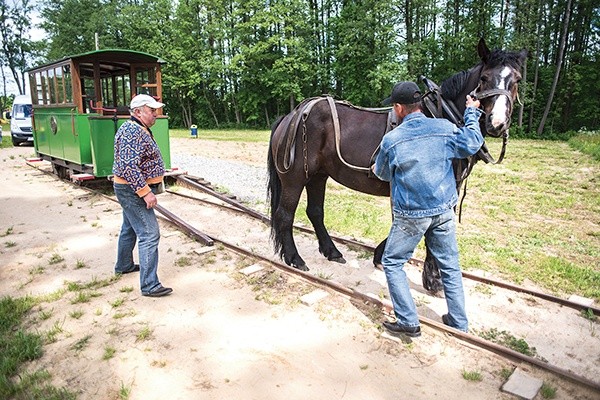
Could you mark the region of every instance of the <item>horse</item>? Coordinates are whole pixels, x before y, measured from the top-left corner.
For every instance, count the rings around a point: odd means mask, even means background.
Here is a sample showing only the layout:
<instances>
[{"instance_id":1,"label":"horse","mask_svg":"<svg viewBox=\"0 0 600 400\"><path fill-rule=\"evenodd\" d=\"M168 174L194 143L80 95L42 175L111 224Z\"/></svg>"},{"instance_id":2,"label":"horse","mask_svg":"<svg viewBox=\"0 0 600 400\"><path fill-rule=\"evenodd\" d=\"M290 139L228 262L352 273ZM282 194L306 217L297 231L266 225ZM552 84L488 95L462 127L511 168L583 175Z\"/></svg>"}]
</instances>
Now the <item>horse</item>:
<instances>
[{"instance_id":1,"label":"horse","mask_svg":"<svg viewBox=\"0 0 600 400\"><path fill-rule=\"evenodd\" d=\"M306 188L307 198L306 213L312 224L318 240L319 252L330 261L345 263L343 256L333 242L323 222L326 182L329 177L349 188L364 193L379 196L390 196L389 183L378 180L370 172L370 167L383 136L397 124L393 111L357 107L347 102L334 100L329 96L305 99L293 111L277 120L272 126L268 157L268 198L271 214L271 239L275 251L287 265L305 271L309 270L297 249L292 233L294 217L302 191ZM525 50L514 52L499 50L490 51L482 38L476 46L481 62L466 71L459 72L441 84L441 91L437 91L437 103L427 96L430 100L422 105L428 116L449 117L441 108L449 107L462 117L466 95L471 94L477 96L484 111L480 123L483 134L495 137L505 136L511 122L512 108L518 92L518 84L521 78L521 69L527 54ZM478 157L487 162L493 160L484 145ZM467 174L475 163L467 162ZM464 179L461 175L457 180L457 184ZM383 251L383 242L378 248ZM466 174L459 171L454 174Z\"/></svg>"}]
</instances>

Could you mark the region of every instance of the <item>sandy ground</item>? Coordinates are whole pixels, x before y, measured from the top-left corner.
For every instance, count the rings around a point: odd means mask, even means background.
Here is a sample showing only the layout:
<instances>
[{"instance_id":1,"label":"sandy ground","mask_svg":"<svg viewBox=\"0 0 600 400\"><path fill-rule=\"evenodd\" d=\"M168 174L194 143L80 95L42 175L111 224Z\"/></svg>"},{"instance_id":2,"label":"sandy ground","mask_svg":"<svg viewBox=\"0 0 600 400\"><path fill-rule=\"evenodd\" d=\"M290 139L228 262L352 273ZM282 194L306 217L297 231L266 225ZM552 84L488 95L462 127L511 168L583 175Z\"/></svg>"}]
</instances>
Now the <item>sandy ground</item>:
<instances>
[{"instance_id":1,"label":"sandy ground","mask_svg":"<svg viewBox=\"0 0 600 400\"><path fill-rule=\"evenodd\" d=\"M598 399L600 395L526 364L516 364L424 326L421 338L405 342L391 339L381 334L378 311L352 304L348 299L333 293L310 307L299 302L299 297L316 289L307 283L268 269L248 278L237 271L256 262L217 247L201 255L202 246L177 231L173 226L161 220L160 275L164 285L175 288L172 296L156 299L141 297L137 274L113 277L114 254L121 221L119 204L58 180L26 164L23 157L33 156L32 148L0 149L3 190L0 197L0 296L37 296L42 300L29 317L28 326L46 337L43 356L26 367L31 371L46 369L51 375L53 384L76 393L79 399L383 399L511 399L515 397L502 392L503 371L517 368L557 389L558 399ZM599 379L600 343L595 327L583 322L566 332L561 324L583 319L558 307L552 309L522 296L494 292L494 302L467 287L475 328L488 324L506 326L507 318L533 340L539 352L549 361L564 360L563 367ZM178 210L197 226L219 236L226 224L218 213L206 207L199 211L190 211L174 196L166 194L158 200L170 210ZM373 286L369 291L382 292L381 276L364 260L355 259L345 250L352 267L341 272L352 282L361 279ZM233 227L239 236L230 239L269 251L262 244L268 229L241 222ZM438 320L444 307L433 300L420 302L420 312ZM557 322L559 333L539 326L547 318L570 318ZM474 382L463 379L463 372L479 372L483 380ZM173 141L172 152L186 151L186 141ZM565 351L561 342L567 342L574 349ZM478 313L480 308L487 317L485 323ZM307 256L312 266L318 263ZM227 152L220 144L219 153Z\"/></svg>"}]
</instances>

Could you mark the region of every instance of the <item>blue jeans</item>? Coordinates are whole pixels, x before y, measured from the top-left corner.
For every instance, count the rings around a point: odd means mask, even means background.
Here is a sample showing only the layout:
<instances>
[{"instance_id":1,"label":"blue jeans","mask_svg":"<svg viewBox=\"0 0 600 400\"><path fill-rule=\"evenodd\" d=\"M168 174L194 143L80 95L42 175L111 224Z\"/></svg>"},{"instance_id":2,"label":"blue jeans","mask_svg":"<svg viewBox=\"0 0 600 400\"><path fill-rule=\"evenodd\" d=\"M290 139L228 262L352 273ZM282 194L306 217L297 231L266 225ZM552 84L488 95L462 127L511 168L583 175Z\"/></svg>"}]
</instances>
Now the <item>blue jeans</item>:
<instances>
[{"instance_id":1,"label":"blue jeans","mask_svg":"<svg viewBox=\"0 0 600 400\"><path fill-rule=\"evenodd\" d=\"M114 191L123 211L123 221L118 241L117 260L115 266L115 273L122 273L134 269L133 251L137 240L139 254L140 276L141 293L146 294L161 286L157 275L158 263L158 246L160 238L160 232L158 222L153 209L147 209L145 201L136 194L129 184L122 184L114 183Z\"/></svg>"},{"instance_id":2,"label":"blue jeans","mask_svg":"<svg viewBox=\"0 0 600 400\"><path fill-rule=\"evenodd\" d=\"M395 315L399 325L410 327L420 326L415 304L410 292L408 279L404 270L404 265L411 257L420 240L424 236L427 247L439 265L448 311L449 323L455 328L466 332L469 328L465 310L465 303L461 271L459 265L454 213L451 209L444 213L436 216L420 218L405 218L395 213L382 260Z\"/></svg>"}]
</instances>

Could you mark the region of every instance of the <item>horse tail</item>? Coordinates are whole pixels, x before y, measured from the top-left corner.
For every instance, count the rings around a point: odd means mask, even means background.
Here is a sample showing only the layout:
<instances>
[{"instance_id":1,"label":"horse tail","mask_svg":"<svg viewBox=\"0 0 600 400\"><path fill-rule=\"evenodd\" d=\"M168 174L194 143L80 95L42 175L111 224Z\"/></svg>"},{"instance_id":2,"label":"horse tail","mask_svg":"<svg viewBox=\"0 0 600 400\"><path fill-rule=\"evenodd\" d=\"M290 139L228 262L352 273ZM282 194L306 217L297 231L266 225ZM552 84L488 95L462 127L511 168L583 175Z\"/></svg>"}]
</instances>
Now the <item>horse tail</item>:
<instances>
[{"instance_id":1,"label":"horse tail","mask_svg":"<svg viewBox=\"0 0 600 400\"><path fill-rule=\"evenodd\" d=\"M271 227L270 238L272 242L276 253L280 255L283 249L283 243L275 222L275 214L281 200L282 188L281 181L278 175L275 163L276 161L273 156L273 136L279 124L280 124L284 117L279 117L272 126L268 154L268 181L267 202L270 203L270 225Z\"/></svg>"}]
</instances>

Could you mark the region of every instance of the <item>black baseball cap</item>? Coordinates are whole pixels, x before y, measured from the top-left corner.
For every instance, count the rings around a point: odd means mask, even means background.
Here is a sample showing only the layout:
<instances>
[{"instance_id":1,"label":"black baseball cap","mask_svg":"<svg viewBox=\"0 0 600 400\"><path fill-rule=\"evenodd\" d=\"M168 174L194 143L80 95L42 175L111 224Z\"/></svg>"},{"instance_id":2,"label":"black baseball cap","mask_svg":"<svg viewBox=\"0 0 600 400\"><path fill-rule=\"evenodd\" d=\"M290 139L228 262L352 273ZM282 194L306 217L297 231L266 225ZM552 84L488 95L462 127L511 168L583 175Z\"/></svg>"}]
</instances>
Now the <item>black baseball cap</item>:
<instances>
[{"instance_id":1,"label":"black baseball cap","mask_svg":"<svg viewBox=\"0 0 600 400\"><path fill-rule=\"evenodd\" d=\"M396 84L393 89L390 97L386 98L383 102L385 104L391 104L395 103L402 104L411 104L416 103L421 101L421 93L419 88L414 82L408 81L403 81Z\"/></svg>"}]
</instances>

